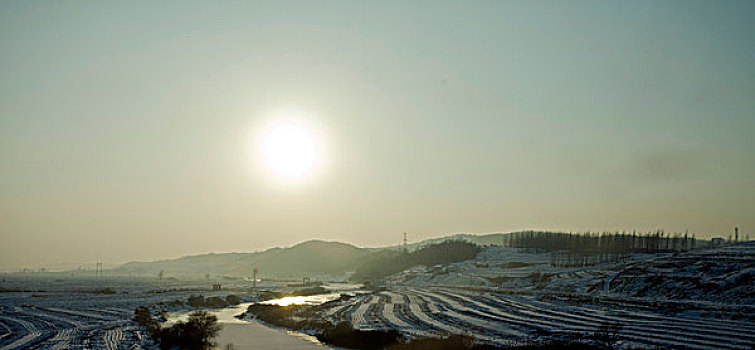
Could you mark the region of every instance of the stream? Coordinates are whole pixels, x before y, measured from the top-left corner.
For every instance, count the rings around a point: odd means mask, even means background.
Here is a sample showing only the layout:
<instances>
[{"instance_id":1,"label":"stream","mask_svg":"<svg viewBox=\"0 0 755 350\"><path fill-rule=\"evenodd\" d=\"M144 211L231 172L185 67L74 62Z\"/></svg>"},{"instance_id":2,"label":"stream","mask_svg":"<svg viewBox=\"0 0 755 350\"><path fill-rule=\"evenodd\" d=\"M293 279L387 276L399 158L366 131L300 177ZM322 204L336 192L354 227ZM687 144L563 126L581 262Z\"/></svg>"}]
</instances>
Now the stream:
<instances>
[{"instance_id":1,"label":"stream","mask_svg":"<svg viewBox=\"0 0 755 350\"><path fill-rule=\"evenodd\" d=\"M217 316L218 322L223 326L216 340L218 349L240 350L249 349L316 349L320 350L332 348L320 342L314 337L301 333L267 326L254 320L243 320L236 317L244 312L252 303L243 303L236 306L219 309L211 309L205 310ZM315 305L339 298L340 292L308 296L286 297L264 301L263 304L271 304L284 306L294 304L300 305L305 304ZM164 324L169 325L186 320L192 311L183 311L168 313L168 319Z\"/></svg>"}]
</instances>

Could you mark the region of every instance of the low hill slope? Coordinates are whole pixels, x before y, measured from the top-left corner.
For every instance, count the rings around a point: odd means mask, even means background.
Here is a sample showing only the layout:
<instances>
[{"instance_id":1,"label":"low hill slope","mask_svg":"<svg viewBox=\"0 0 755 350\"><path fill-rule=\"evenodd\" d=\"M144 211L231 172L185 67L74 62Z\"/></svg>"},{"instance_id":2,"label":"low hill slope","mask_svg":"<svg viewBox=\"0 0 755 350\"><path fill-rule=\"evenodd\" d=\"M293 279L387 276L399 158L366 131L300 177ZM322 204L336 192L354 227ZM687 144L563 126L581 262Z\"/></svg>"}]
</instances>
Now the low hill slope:
<instances>
[{"instance_id":1,"label":"low hill slope","mask_svg":"<svg viewBox=\"0 0 755 350\"><path fill-rule=\"evenodd\" d=\"M678 300L695 300L736 304L755 304L755 241L746 243L732 244L717 248L691 251L642 262L626 268L608 279L605 292L631 296Z\"/></svg>"},{"instance_id":2,"label":"low hill slope","mask_svg":"<svg viewBox=\"0 0 755 350\"><path fill-rule=\"evenodd\" d=\"M255 266L265 276L288 277L300 277L304 273L333 273L353 270L360 259L371 251L348 244L313 240L301 243L288 248L273 248L262 252L248 253L236 253L208 254L189 256L174 259L149 262L129 262L111 271L116 274L145 275L155 275L161 271L167 276L203 276L207 274L214 276L233 276L238 277L251 276Z\"/></svg>"},{"instance_id":3,"label":"low hill slope","mask_svg":"<svg viewBox=\"0 0 755 350\"><path fill-rule=\"evenodd\" d=\"M480 251L480 247L472 243L461 241L448 241L440 243L426 246L411 252L390 250L379 251L368 256L364 259L351 277L355 281L365 281L379 279L389 276L418 265L426 266L445 265L459 262L471 259L477 256Z\"/></svg>"},{"instance_id":4,"label":"low hill slope","mask_svg":"<svg viewBox=\"0 0 755 350\"><path fill-rule=\"evenodd\" d=\"M393 250L403 250L414 251L426 246L434 245L449 241L460 241L472 243L480 246L495 245L506 245L511 234L511 233L472 234L471 234L461 233L447 236L426 239L405 245L395 245L387 247L384 249Z\"/></svg>"}]
</instances>

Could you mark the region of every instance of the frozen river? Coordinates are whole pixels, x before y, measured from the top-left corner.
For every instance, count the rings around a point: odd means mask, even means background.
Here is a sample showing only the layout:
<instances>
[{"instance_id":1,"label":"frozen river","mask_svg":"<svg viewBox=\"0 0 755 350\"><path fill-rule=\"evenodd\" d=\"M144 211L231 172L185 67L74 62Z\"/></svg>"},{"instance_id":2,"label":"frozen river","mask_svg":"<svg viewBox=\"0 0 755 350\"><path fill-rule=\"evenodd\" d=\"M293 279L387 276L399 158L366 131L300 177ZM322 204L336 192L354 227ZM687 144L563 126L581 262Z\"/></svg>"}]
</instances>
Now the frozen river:
<instances>
[{"instance_id":1,"label":"frozen river","mask_svg":"<svg viewBox=\"0 0 755 350\"><path fill-rule=\"evenodd\" d=\"M219 323L223 326L219 335L215 340L220 349L233 349L237 350L250 349L317 349L322 350L331 348L319 342L316 338L304 334L266 326L256 321L241 320L236 317L244 312L251 303L244 303L237 306L209 311L218 317ZM176 322L187 318L190 312L180 312L169 315L168 324ZM283 298L265 302L273 304L292 304L288 298ZM298 297L297 302L305 303L311 298L327 300L321 296L313 296L311 297Z\"/></svg>"}]
</instances>

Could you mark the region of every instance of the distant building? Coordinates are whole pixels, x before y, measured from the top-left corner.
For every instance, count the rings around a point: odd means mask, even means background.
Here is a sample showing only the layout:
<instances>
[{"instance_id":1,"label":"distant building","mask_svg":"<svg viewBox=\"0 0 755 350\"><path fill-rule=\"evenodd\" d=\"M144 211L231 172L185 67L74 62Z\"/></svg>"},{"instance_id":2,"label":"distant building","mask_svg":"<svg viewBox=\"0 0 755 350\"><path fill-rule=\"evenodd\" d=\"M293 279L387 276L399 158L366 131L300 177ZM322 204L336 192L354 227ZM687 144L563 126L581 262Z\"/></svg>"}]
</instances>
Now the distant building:
<instances>
[{"instance_id":1,"label":"distant building","mask_svg":"<svg viewBox=\"0 0 755 350\"><path fill-rule=\"evenodd\" d=\"M712 238L711 241L711 246L713 247L717 247L722 245L725 243L725 239L723 238Z\"/></svg>"},{"instance_id":2,"label":"distant building","mask_svg":"<svg viewBox=\"0 0 755 350\"><path fill-rule=\"evenodd\" d=\"M213 291L223 290L222 289L222 285L220 284L213 284L212 287Z\"/></svg>"}]
</instances>

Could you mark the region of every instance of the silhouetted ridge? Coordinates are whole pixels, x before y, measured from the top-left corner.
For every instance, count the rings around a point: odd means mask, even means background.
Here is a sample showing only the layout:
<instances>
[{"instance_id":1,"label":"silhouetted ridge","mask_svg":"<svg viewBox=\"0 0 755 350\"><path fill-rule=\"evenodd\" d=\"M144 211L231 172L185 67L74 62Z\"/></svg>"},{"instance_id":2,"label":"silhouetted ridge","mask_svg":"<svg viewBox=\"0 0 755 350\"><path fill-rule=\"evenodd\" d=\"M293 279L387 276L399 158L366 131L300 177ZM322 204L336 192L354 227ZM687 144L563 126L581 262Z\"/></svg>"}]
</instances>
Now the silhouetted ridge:
<instances>
[{"instance_id":1,"label":"silhouetted ridge","mask_svg":"<svg viewBox=\"0 0 755 350\"><path fill-rule=\"evenodd\" d=\"M262 252L248 253L236 253L204 254L151 262L131 262L113 270L113 273L147 275L157 274L161 270L168 276L203 276L207 274L214 276L231 276L238 277L251 276L252 270L256 267L262 276L289 277L300 277L304 274L317 272L328 273L344 272L354 268L360 258L367 254L369 250L362 249L346 243L312 240L286 248L272 248Z\"/></svg>"}]
</instances>

